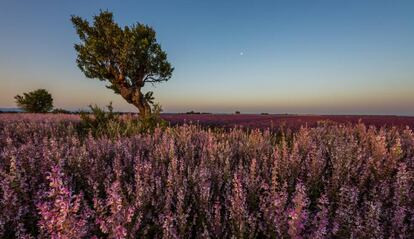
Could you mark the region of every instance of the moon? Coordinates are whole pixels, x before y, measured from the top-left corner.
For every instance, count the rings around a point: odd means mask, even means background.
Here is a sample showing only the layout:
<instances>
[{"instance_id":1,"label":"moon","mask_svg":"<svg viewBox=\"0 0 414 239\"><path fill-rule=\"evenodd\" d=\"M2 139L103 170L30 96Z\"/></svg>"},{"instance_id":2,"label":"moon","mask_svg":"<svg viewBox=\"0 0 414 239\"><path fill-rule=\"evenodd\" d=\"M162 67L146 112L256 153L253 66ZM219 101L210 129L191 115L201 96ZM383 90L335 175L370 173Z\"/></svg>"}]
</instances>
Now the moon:
<instances>
[{"instance_id":1,"label":"moon","mask_svg":"<svg viewBox=\"0 0 414 239\"><path fill-rule=\"evenodd\" d=\"M244 52L240 52L240 56L243 56L244 54Z\"/></svg>"}]
</instances>

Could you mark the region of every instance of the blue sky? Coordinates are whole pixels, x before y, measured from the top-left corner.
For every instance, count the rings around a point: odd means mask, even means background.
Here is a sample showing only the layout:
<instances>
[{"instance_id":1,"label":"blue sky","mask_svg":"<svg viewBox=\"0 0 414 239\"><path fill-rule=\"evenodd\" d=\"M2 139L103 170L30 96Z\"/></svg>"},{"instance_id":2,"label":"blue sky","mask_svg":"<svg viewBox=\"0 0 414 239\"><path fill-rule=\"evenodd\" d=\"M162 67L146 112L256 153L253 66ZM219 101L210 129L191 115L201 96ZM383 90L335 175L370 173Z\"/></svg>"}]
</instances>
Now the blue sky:
<instances>
[{"instance_id":1,"label":"blue sky","mask_svg":"<svg viewBox=\"0 0 414 239\"><path fill-rule=\"evenodd\" d=\"M139 22L151 25L157 32L158 40L166 51L175 69L172 80L146 89L155 91L155 96L166 112L181 112L190 110L227 113L238 110L247 113L271 112L276 113L353 114L387 114L414 115L414 1L395 0L325 1L151 1L0 1L0 107L15 107L13 95L38 88L46 88L53 94L56 107L71 109L85 108L89 104L105 105L111 100L117 110L134 111L133 107L104 87L105 83L85 78L75 64L76 54L72 46L78 39L69 19L72 14L89 19L101 9L113 11L115 19L122 26Z\"/></svg>"}]
</instances>

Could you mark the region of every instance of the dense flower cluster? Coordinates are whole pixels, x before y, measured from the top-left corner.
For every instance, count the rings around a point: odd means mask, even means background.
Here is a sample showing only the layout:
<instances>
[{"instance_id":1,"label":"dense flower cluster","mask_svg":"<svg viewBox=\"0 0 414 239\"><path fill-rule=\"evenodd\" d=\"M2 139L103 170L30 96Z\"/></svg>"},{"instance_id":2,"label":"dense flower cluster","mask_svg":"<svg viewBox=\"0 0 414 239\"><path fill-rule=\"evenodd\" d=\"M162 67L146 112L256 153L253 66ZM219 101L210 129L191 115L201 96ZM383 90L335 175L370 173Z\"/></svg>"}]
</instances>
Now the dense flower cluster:
<instances>
[{"instance_id":1,"label":"dense flower cluster","mask_svg":"<svg viewBox=\"0 0 414 239\"><path fill-rule=\"evenodd\" d=\"M58 116L41 120L12 120L0 119L0 238L294 238L414 238L414 133L408 129L376 129L359 124L354 126L330 125L302 129L292 134L274 134L268 131L244 131L237 129L215 132L186 125L117 139L85 137L78 136L75 129L76 121Z\"/></svg>"}]
</instances>

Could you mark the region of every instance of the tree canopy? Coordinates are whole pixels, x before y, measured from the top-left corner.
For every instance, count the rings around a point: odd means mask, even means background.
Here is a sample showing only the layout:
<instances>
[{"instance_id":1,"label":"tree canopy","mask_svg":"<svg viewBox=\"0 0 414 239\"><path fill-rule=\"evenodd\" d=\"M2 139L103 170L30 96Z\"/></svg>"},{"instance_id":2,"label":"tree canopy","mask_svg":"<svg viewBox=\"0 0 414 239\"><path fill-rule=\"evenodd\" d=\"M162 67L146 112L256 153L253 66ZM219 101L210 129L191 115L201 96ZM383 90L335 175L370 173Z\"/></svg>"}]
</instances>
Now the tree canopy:
<instances>
[{"instance_id":1,"label":"tree canopy","mask_svg":"<svg viewBox=\"0 0 414 239\"><path fill-rule=\"evenodd\" d=\"M36 113L43 113L51 111L53 108L53 100L52 96L47 90L43 89L39 89L27 93L23 93L23 96L20 95L16 95L15 97L17 105L25 111L27 112Z\"/></svg>"},{"instance_id":2,"label":"tree canopy","mask_svg":"<svg viewBox=\"0 0 414 239\"><path fill-rule=\"evenodd\" d=\"M136 106L142 115L147 115L151 112L150 101L153 95L151 91L144 94L141 91L143 86L147 83L153 84L169 80L172 76L173 68L167 60L167 54L162 50L160 45L156 39L156 33L150 26L139 23L121 28L118 24L114 22L113 15L110 11L101 11L99 15L94 16L93 21L93 25L83 18L76 16L72 16L71 20L75 28L80 39L80 43L74 45L77 52L77 64L86 77L91 78L95 78L110 83L106 86L111 89L116 93L121 95L127 102Z\"/></svg>"}]
</instances>

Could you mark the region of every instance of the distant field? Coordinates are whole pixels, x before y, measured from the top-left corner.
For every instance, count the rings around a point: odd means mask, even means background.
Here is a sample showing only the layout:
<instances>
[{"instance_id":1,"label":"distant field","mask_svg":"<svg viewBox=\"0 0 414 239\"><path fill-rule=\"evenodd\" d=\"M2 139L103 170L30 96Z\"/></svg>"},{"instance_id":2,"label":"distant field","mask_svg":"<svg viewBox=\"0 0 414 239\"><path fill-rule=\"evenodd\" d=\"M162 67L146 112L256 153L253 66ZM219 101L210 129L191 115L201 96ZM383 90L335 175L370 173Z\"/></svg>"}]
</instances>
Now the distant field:
<instances>
[{"instance_id":1,"label":"distant field","mask_svg":"<svg viewBox=\"0 0 414 239\"><path fill-rule=\"evenodd\" d=\"M414 128L414 116L373 116L351 115L269 115L242 114L238 115L234 114L163 114L162 117L173 124L180 124L193 122L204 126L227 127L241 126L251 128L278 128L283 125L285 127L295 129L305 125L312 127L316 126L321 121L330 121L347 124L348 123L354 124L360 121L366 125L373 125L379 127L385 126L406 127Z\"/></svg>"}]
</instances>

